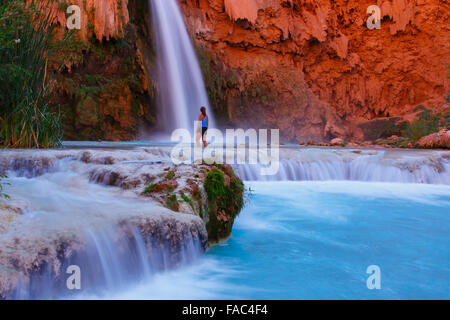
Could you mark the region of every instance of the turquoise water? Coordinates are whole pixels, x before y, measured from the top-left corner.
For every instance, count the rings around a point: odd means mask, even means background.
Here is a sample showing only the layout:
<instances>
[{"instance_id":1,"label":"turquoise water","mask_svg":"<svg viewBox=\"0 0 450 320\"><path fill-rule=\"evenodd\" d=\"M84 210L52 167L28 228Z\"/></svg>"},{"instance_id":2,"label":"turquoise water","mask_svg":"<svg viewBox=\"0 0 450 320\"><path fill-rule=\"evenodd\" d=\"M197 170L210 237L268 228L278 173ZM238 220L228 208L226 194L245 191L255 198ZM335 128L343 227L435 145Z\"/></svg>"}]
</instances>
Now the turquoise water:
<instances>
[{"instance_id":1,"label":"turquoise water","mask_svg":"<svg viewBox=\"0 0 450 320\"><path fill-rule=\"evenodd\" d=\"M116 299L450 299L450 186L439 185L351 182L254 182L245 185L253 190L245 208L237 219L230 240L209 249L204 257L191 265L182 267L170 272L158 274L127 290L108 297ZM369 276L366 271L371 264L379 266L381 273L381 290L369 290L366 283Z\"/></svg>"},{"instance_id":2,"label":"turquoise water","mask_svg":"<svg viewBox=\"0 0 450 320\"><path fill-rule=\"evenodd\" d=\"M255 190L246 208L237 220L231 237L226 243L213 247L206 255L233 269L232 275L223 280L229 288L220 293L229 297L257 299L450 299L450 186L348 182L278 182L272 183L257 182L246 185ZM365 282L369 276L365 271L369 265L379 265L381 272L381 290L369 290Z\"/></svg>"}]
</instances>

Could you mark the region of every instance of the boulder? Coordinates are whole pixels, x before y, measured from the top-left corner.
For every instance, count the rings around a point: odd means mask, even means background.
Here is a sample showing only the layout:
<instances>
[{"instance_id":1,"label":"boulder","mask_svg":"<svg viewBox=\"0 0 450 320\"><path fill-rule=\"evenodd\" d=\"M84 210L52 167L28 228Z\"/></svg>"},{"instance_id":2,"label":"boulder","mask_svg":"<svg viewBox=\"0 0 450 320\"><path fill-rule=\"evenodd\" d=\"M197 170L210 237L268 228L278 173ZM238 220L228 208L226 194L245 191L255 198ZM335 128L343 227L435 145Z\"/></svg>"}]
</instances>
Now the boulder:
<instances>
[{"instance_id":1,"label":"boulder","mask_svg":"<svg viewBox=\"0 0 450 320\"><path fill-rule=\"evenodd\" d=\"M421 138L417 143L418 146L424 148L450 148L450 131L447 129L440 130L440 131Z\"/></svg>"},{"instance_id":2,"label":"boulder","mask_svg":"<svg viewBox=\"0 0 450 320\"><path fill-rule=\"evenodd\" d=\"M340 138L335 138L331 140L330 143L333 146L340 146L344 144L344 140Z\"/></svg>"}]
</instances>

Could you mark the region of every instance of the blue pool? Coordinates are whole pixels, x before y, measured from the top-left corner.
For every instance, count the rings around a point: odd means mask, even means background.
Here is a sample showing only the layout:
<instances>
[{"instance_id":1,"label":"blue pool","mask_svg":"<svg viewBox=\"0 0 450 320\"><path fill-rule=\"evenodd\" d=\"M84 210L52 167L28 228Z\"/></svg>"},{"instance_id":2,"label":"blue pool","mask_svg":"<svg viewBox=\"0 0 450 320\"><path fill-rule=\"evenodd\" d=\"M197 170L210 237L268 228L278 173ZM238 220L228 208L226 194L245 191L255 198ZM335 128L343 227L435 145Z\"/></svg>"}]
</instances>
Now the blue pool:
<instances>
[{"instance_id":1,"label":"blue pool","mask_svg":"<svg viewBox=\"0 0 450 320\"><path fill-rule=\"evenodd\" d=\"M254 191L245 209L236 222L232 237L226 243L213 247L207 255L223 262L234 270L226 282L233 285L226 295L236 298L267 299L437 299L450 299L450 186L408 184L348 182L255 182L246 184ZM369 265L378 265L381 272L381 290L368 290L366 282L369 276L366 272Z\"/></svg>"},{"instance_id":2,"label":"blue pool","mask_svg":"<svg viewBox=\"0 0 450 320\"><path fill-rule=\"evenodd\" d=\"M204 257L192 265L154 276L125 292L121 292L108 298L131 299L435 299L450 299L450 187L441 185L351 182L257 182L245 183L253 191L236 222L230 240L209 249ZM369 290L366 283L369 276L366 271L371 264L380 267L380 289Z\"/></svg>"}]
</instances>

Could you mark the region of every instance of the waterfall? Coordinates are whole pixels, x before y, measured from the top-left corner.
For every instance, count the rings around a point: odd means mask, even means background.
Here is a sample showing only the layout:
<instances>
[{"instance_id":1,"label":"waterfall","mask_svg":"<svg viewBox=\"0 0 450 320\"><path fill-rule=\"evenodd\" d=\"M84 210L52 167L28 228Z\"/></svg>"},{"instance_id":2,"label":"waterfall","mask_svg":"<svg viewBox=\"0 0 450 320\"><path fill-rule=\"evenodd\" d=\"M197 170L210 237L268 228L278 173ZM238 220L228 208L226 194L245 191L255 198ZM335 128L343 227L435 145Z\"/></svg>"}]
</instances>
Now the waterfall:
<instances>
[{"instance_id":1,"label":"waterfall","mask_svg":"<svg viewBox=\"0 0 450 320\"><path fill-rule=\"evenodd\" d=\"M364 151L358 150L302 149L304 150L281 150L280 159L274 160L277 164L278 170L276 174L267 176L261 175L262 164L238 164L233 166L239 177L245 181L326 181L337 180L377 182L421 183L430 184L443 184L450 185L450 161L446 152L434 151L392 151L384 150L380 151L368 150Z\"/></svg>"},{"instance_id":2,"label":"waterfall","mask_svg":"<svg viewBox=\"0 0 450 320\"><path fill-rule=\"evenodd\" d=\"M199 64L176 0L149 0L152 11L154 32L158 64L158 76L160 91L159 109L158 113L160 130L166 133L171 133L174 129L182 128L192 130L194 125L194 121L198 120L201 105L207 107L210 120L210 126L213 125L213 118Z\"/></svg>"},{"instance_id":3,"label":"waterfall","mask_svg":"<svg viewBox=\"0 0 450 320\"><path fill-rule=\"evenodd\" d=\"M178 266L186 266L198 260L203 254L202 246L198 238L190 236L186 239L175 255L168 242L161 242L157 239L149 235L145 235L135 226L126 224L126 230L122 227L111 227L100 229L86 230L84 236L86 244L83 250L73 251L62 260L53 262L61 265L60 271L56 273L50 263L45 263L37 270L30 273L24 278L20 278L16 287L5 296L16 300L33 299L78 298L97 298L108 297L115 293L125 290L141 281L148 281L159 274L173 269ZM81 289L73 291L67 290L65 270L72 265L78 266L81 271ZM61 242L61 246L67 245ZM122 237L117 237L118 233Z\"/></svg>"},{"instance_id":4,"label":"waterfall","mask_svg":"<svg viewBox=\"0 0 450 320\"><path fill-rule=\"evenodd\" d=\"M207 244L207 234L203 221L195 215L175 213L139 195L150 172L162 172L167 163L160 161L167 156L164 150L157 149L111 151L29 150L0 152L0 172L8 172L9 179L4 191L11 195L6 207L14 211L2 211L3 204L0 200L0 299L104 298L142 282L149 281L169 271L194 264L202 257ZM68 290L66 281L69 276L66 272L69 266L78 266L81 272L81 290ZM128 181L133 183L129 187L119 188ZM141 179L140 185L135 184Z\"/></svg>"},{"instance_id":5,"label":"waterfall","mask_svg":"<svg viewBox=\"0 0 450 320\"><path fill-rule=\"evenodd\" d=\"M259 174L261 167L260 165L239 165L235 166L236 172L240 178L246 181L328 181L337 180L377 182L423 183L430 184L450 184L450 163L443 163L444 171L440 171L433 167L428 165L424 165L414 170L404 169L394 166L385 166L381 164L371 163L367 163L360 160L348 161L332 161L302 162L298 160L281 160L279 163L279 170L276 175L268 176L263 176Z\"/></svg>"}]
</instances>

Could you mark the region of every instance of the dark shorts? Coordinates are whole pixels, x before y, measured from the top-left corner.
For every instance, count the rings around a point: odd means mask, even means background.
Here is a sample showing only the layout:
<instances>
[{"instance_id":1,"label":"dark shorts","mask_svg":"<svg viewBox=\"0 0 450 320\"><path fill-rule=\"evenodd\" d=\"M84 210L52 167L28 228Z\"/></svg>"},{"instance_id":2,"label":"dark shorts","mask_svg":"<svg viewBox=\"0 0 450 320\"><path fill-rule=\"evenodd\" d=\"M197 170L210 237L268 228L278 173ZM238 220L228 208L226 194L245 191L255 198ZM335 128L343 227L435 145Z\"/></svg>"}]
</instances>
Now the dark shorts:
<instances>
[{"instance_id":1,"label":"dark shorts","mask_svg":"<svg viewBox=\"0 0 450 320\"><path fill-rule=\"evenodd\" d=\"M207 127L202 127L202 136L203 138L208 129Z\"/></svg>"}]
</instances>

